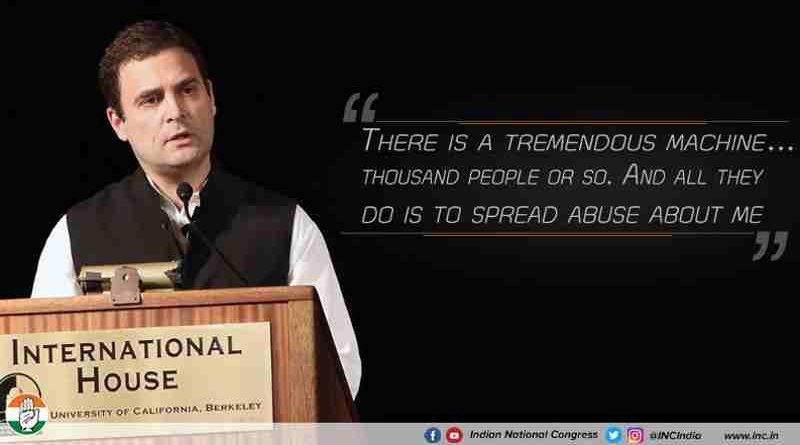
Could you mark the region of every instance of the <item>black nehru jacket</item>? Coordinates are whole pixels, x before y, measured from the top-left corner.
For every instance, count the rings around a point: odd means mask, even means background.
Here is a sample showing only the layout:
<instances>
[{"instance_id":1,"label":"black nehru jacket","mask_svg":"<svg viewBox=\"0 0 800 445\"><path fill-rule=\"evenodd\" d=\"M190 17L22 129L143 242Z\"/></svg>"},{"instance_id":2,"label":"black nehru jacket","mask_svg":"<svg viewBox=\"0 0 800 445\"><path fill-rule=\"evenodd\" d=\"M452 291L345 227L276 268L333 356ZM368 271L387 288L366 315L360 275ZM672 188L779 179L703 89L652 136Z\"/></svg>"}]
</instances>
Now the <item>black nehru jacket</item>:
<instances>
[{"instance_id":1,"label":"black nehru jacket","mask_svg":"<svg viewBox=\"0 0 800 445\"><path fill-rule=\"evenodd\" d=\"M161 197L149 183L141 167L136 172L71 208L67 213L67 223L76 275L80 272L82 266L158 262L183 259L183 289L238 287L243 285L216 254L212 253L199 239L192 239L185 258L174 236L169 219L160 206ZM222 170L215 161L205 185L200 192L200 205L193 214L193 219L202 231L252 286L286 285L288 280L290 245L296 202L238 178Z\"/></svg>"}]
</instances>

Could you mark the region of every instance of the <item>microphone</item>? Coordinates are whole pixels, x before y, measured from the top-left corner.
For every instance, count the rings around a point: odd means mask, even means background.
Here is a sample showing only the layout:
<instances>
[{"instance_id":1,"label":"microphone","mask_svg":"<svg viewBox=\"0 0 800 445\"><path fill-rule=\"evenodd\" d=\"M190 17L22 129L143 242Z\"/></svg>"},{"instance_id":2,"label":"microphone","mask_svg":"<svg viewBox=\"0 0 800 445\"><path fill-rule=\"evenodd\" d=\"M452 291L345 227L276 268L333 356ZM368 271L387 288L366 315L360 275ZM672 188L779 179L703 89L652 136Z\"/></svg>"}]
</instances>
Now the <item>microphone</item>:
<instances>
[{"instance_id":1,"label":"microphone","mask_svg":"<svg viewBox=\"0 0 800 445\"><path fill-rule=\"evenodd\" d=\"M195 234L196 237L200 238L204 245L216 254L228 268L240 281L245 287L250 285L242 275L204 234L196 224L193 219L189 211L189 201L194 192L192 186L186 182L181 182L178 186L176 191L183 204L184 210L189 221L189 223L183 227L188 228L191 233Z\"/></svg>"},{"instance_id":2,"label":"microphone","mask_svg":"<svg viewBox=\"0 0 800 445\"><path fill-rule=\"evenodd\" d=\"M193 188L189 183L185 182L181 182L177 188L177 194L183 204L184 210L189 221L192 221L192 218L189 212L189 201L193 193Z\"/></svg>"}]
</instances>

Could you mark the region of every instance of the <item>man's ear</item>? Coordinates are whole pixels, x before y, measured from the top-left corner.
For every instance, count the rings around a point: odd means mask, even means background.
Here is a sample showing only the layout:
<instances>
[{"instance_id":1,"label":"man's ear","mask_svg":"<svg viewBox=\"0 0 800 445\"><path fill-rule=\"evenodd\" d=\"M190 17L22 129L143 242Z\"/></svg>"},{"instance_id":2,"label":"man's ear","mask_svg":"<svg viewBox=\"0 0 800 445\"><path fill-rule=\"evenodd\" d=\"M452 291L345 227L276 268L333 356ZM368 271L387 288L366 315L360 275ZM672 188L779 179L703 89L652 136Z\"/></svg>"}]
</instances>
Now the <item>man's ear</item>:
<instances>
[{"instance_id":1,"label":"man's ear","mask_svg":"<svg viewBox=\"0 0 800 445\"><path fill-rule=\"evenodd\" d=\"M212 83L210 79L206 79L207 84L208 94L209 94L212 106L212 112L215 117L217 111L215 99L214 97Z\"/></svg>"},{"instance_id":2,"label":"man's ear","mask_svg":"<svg viewBox=\"0 0 800 445\"><path fill-rule=\"evenodd\" d=\"M126 124L123 118L118 115L112 107L107 107L106 111L106 115L109 122L112 128L120 140L124 141L128 140L126 129Z\"/></svg>"}]
</instances>

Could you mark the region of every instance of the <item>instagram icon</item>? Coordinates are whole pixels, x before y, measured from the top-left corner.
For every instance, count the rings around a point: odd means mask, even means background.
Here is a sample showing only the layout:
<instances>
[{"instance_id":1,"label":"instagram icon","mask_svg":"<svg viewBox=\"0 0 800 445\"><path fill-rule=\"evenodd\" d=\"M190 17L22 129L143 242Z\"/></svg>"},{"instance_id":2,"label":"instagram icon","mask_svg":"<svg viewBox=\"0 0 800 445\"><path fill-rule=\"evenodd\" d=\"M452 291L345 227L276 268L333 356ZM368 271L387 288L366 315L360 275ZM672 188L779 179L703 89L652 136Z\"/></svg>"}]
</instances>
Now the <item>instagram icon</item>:
<instances>
[{"instance_id":1,"label":"instagram icon","mask_svg":"<svg viewBox=\"0 0 800 445\"><path fill-rule=\"evenodd\" d=\"M627 429L627 436L629 444L640 444L644 442L644 432L643 428L637 427L631 427Z\"/></svg>"}]
</instances>

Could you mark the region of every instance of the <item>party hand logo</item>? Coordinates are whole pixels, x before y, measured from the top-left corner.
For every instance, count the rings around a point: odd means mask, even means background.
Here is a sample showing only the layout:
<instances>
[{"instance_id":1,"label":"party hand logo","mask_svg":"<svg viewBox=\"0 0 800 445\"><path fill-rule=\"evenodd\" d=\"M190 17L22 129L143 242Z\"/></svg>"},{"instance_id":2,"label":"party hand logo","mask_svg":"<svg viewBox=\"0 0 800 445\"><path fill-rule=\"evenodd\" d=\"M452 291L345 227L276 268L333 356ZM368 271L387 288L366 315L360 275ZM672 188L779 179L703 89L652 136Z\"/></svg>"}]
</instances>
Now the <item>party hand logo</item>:
<instances>
[{"instance_id":1,"label":"party hand logo","mask_svg":"<svg viewBox=\"0 0 800 445\"><path fill-rule=\"evenodd\" d=\"M24 432L30 432L39 421L39 409L34 407L34 402L32 398L29 397L22 400L20 408L20 426Z\"/></svg>"},{"instance_id":2,"label":"party hand logo","mask_svg":"<svg viewBox=\"0 0 800 445\"><path fill-rule=\"evenodd\" d=\"M6 410L6 419L9 426L15 433L22 435L32 435L38 433L48 421L48 409L41 398L33 394L20 394L10 401Z\"/></svg>"}]
</instances>

